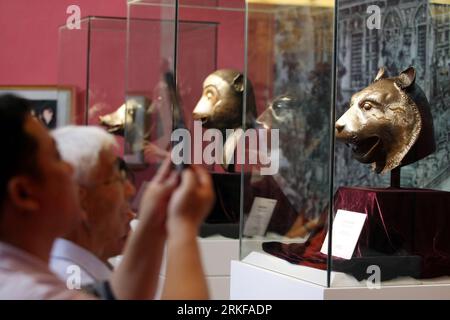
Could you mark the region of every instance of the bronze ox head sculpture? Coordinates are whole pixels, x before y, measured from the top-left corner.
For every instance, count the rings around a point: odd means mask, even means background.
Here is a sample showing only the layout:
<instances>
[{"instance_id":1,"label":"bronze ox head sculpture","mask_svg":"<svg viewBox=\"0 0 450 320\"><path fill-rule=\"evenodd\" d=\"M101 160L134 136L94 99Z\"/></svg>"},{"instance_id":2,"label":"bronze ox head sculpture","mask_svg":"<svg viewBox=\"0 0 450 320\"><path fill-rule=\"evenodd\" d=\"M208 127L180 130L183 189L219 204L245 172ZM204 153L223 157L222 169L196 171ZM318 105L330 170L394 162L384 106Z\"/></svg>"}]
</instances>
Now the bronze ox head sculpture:
<instances>
[{"instance_id":1,"label":"bronze ox head sculpture","mask_svg":"<svg viewBox=\"0 0 450 320\"><path fill-rule=\"evenodd\" d=\"M202 126L206 128L227 129L232 129L242 127L243 121L242 117L243 113L244 92L245 80L244 75L237 71L229 69L222 69L216 71L211 74L204 80L202 96L198 102L193 112L193 120L202 121ZM256 110L254 94L250 81L247 81L246 125L252 127L256 118Z\"/></svg>"},{"instance_id":2,"label":"bronze ox head sculpture","mask_svg":"<svg viewBox=\"0 0 450 320\"><path fill-rule=\"evenodd\" d=\"M388 78L384 69L380 69L372 84L352 96L349 108L336 123L336 139L352 146L353 157L361 163L372 163L374 170L378 173L385 173L395 168L409 164L419 160L434 152L436 147L434 137L433 122L428 101L424 93L415 82L416 74L414 67L410 67L397 76Z\"/></svg>"}]
</instances>

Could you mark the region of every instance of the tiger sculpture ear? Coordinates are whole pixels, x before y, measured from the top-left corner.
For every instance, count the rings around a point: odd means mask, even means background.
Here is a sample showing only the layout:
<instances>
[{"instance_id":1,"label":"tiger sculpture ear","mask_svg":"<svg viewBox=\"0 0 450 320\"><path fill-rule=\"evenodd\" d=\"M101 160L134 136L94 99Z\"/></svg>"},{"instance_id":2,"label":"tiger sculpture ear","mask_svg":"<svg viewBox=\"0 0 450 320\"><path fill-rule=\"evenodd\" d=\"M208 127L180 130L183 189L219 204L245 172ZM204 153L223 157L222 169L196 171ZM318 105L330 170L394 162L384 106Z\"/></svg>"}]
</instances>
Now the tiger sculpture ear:
<instances>
[{"instance_id":1,"label":"tiger sculpture ear","mask_svg":"<svg viewBox=\"0 0 450 320\"><path fill-rule=\"evenodd\" d=\"M403 71L402 71L395 81L396 84L403 90L409 87L414 84L416 76L416 72L414 68L415 67L410 67Z\"/></svg>"},{"instance_id":2,"label":"tiger sculpture ear","mask_svg":"<svg viewBox=\"0 0 450 320\"><path fill-rule=\"evenodd\" d=\"M386 71L384 67L381 67L378 72L373 82L376 82L384 78L388 78L387 77Z\"/></svg>"}]
</instances>

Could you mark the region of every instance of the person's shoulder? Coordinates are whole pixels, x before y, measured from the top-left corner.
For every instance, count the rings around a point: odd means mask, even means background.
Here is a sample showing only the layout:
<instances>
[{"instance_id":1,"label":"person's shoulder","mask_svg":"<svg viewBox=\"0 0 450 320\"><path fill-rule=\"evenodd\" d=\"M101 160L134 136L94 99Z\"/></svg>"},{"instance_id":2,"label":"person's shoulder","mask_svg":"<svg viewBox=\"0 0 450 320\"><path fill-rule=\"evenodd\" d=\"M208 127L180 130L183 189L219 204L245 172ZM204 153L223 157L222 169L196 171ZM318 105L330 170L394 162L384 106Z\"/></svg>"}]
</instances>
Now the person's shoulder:
<instances>
[{"instance_id":1,"label":"person's shoulder","mask_svg":"<svg viewBox=\"0 0 450 320\"><path fill-rule=\"evenodd\" d=\"M86 285L95 282L95 278L91 276L89 272L80 264L75 264L75 262L69 261L55 257L51 257L49 265L50 269L61 281L66 282L72 279L78 278L81 285Z\"/></svg>"},{"instance_id":2,"label":"person's shoulder","mask_svg":"<svg viewBox=\"0 0 450 320\"><path fill-rule=\"evenodd\" d=\"M58 299L62 300L73 299L91 299L93 298L77 290L70 290L66 287L65 283L60 280L54 275L50 273L30 273L17 270L13 272L0 271L0 299L15 300L37 300Z\"/></svg>"}]
</instances>

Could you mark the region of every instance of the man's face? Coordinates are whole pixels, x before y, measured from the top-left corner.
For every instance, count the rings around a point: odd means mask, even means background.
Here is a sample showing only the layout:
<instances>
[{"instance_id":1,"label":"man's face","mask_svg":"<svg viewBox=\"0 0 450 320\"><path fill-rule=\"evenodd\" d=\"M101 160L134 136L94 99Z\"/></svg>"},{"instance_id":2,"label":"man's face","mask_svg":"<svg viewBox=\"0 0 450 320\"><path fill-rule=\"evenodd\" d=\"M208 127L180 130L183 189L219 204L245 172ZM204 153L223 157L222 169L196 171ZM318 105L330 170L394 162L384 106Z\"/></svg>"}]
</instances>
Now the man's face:
<instances>
[{"instance_id":1,"label":"man's face","mask_svg":"<svg viewBox=\"0 0 450 320\"><path fill-rule=\"evenodd\" d=\"M117 159L112 148L100 152L98 163L91 176L90 181L83 204L83 206L87 213L92 241L94 241L93 246L99 250L96 254L104 261L121 253L125 244L128 235L130 231L130 222L134 217L129 204L131 199L135 193L134 187L119 169Z\"/></svg>"},{"instance_id":2,"label":"man's face","mask_svg":"<svg viewBox=\"0 0 450 320\"><path fill-rule=\"evenodd\" d=\"M73 178L73 169L71 165L61 159L55 143L48 131L36 118L29 116L25 123L25 131L35 139L38 145L36 159L39 176L36 183L36 194L39 200L39 209L46 224L46 230L53 233L57 236L61 236L70 231L72 227L81 220L81 210L78 197L77 186Z\"/></svg>"}]
</instances>

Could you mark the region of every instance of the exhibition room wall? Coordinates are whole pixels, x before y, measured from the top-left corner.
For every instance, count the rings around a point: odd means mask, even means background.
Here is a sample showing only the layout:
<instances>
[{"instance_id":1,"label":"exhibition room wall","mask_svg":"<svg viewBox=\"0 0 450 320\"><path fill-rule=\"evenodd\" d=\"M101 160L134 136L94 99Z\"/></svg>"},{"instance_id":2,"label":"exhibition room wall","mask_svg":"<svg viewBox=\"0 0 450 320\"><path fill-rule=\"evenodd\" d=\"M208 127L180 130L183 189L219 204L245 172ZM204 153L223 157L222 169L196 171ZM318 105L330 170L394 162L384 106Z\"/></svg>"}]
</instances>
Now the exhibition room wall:
<instances>
[{"instance_id":1,"label":"exhibition room wall","mask_svg":"<svg viewBox=\"0 0 450 320\"><path fill-rule=\"evenodd\" d=\"M81 8L81 17L94 16L126 17L127 11L126 0L0 0L0 39L1 43L0 58L0 85L41 85L56 84L58 80L58 28L66 23L68 15L66 11L68 6L77 5ZM226 16L208 14L200 11L192 15L187 14L184 18L196 21L205 21L216 22L220 23L218 37L231 37L234 41L222 41L232 45L221 46L219 41L217 49L217 68L226 67L243 68L243 59L236 59L236 54L243 56L244 44L242 30L234 24L227 23ZM226 29L226 33L220 31ZM111 74L105 76L111 77Z\"/></svg>"},{"instance_id":2,"label":"exhibition room wall","mask_svg":"<svg viewBox=\"0 0 450 320\"><path fill-rule=\"evenodd\" d=\"M75 4L80 7L82 16L94 15L111 16L126 16L126 0L40 0L36 1L24 0L0 0L0 39L1 43L0 58L0 85L44 85L57 83L58 41L58 28L66 22L68 15L66 11L69 5Z\"/></svg>"},{"instance_id":3,"label":"exhibition room wall","mask_svg":"<svg viewBox=\"0 0 450 320\"><path fill-rule=\"evenodd\" d=\"M76 115L83 114L86 92L86 41L71 41L83 38L76 35L77 30L62 29L71 13L66 12L70 5L79 5L82 18L91 16L127 18L127 0L0 0L0 86L70 85L75 87L77 103ZM190 53L184 52L179 70L193 90L181 90L188 122L192 110L202 91L202 80L216 68L231 68L243 70L244 64L244 13L220 12L212 10L186 10L182 11L181 19L186 21L217 24L217 35L214 43L203 44L200 40L192 41L186 36L179 46L189 47ZM125 94L126 44L125 19L121 31L115 34L109 33L106 40L102 32L92 32L91 71L91 80L89 94L89 124L98 124L98 116L114 111L123 103ZM152 55L159 54L158 48L143 56L141 64L138 58L131 64L138 67L138 72L133 74L132 83L144 83L159 75L146 72L145 66L153 64ZM199 70L195 67L197 63L205 64L195 53L200 46L215 47L213 55L207 57L208 64ZM169 47L174 44L163 41L158 45ZM137 186L146 177L137 176ZM95 113L96 109L96 104L102 108L101 113ZM150 47L158 44L147 41L146 46ZM119 145L123 151L123 140L119 137ZM64 31L65 37L59 37ZM66 36L74 31L73 36ZM83 29L87 24L81 24ZM112 42L115 47L111 49ZM76 124L81 122L73 120Z\"/></svg>"}]
</instances>

